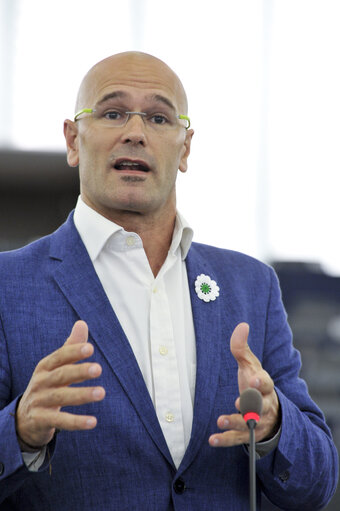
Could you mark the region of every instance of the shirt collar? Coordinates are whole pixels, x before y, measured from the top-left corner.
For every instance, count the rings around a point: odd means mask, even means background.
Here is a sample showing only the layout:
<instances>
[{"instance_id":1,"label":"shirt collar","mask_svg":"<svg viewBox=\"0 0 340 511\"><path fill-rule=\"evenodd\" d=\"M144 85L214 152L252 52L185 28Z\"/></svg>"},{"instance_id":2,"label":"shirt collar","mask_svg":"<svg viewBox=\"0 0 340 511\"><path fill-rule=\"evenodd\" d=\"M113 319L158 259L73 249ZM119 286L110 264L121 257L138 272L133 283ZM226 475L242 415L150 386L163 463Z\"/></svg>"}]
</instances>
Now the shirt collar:
<instances>
[{"instance_id":1,"label":"shirt collar","mask_svg":"<svg viewBox=\"0 0 340 511\"><path fill-rule=\"evenodd\" d=\"M183 261L186 258L192 242L193 236L193 231L183 216L177 211L174 231L172 241L169 252L174 254L180 245L181 251L181 256Z\"/></svg>"},{"instance_id":2,"label":"shirt collar","mask_svg":"<svg viewBox=\"0 0 340 511\"><path fill-rule=\"evenodd\" d=\"M122 227L109 220L84 203L79 195L74 214L74 223L85 246L88 252L92 262L96 259L104 247L109 238L119 232L123 233L127 232ZM177 211L175 226L172 241L169 252L174 254L180 245L181 251L181 256L183 260L186 258L192 242L193 234L193 230L181 214Z\"/></svg>"}]
</instances>

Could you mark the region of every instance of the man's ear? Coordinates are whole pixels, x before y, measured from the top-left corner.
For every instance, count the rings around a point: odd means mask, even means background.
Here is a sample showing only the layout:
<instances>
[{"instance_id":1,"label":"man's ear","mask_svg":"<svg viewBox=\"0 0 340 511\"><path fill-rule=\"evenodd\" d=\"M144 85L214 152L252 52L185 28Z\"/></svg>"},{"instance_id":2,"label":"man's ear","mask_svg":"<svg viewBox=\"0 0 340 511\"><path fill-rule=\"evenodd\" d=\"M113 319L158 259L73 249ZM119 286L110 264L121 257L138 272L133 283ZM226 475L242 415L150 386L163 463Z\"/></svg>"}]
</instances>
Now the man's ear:
<instances>
[{"instance_id":1,"label":"man's ear","mask_svg":"<svg viewBox=\"0 0 340 511\"><path fill-rule=\"evenodd\" d=\"M67 161L70 167L74 167L78 166L79 162L78 139L78 128L75 122L68 119L64 120L64 135L66 140L67 150Z\"/></svg>"},{"instance_id":2,"label":"man's ear","mask_svg":"<svg viewBox=\"0 0 340 511\"><path fill-rule=\"evenodd\" d=\"M194 129L190 129L186 131L186 137L184 142L183 151L179 166L179 170L182 172L186 172L188 167L187 162L188 157L190 153L191 143L192 138L194 134Z\"/></svg>"}]
</instances>

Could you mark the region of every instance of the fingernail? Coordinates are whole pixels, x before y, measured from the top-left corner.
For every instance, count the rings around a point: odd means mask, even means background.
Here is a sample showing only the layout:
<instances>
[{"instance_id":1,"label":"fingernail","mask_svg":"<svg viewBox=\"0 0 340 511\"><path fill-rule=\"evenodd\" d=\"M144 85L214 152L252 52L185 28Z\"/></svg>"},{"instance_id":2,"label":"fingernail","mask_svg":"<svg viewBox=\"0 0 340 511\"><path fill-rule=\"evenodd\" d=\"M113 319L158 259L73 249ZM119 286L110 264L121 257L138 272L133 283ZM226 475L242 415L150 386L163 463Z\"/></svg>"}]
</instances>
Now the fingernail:
<instances>
[{"instance_id":1,"label":"fingernail","mask_svg":"<svg viewBox=\"0 0 340 511\"><path fill-rule=\"evenodd\" d=\"M85 344L81 349L81 353L84 355L88 355L90 353L91 349L89 345L87 344Z\"/></svg>"},{"instance_id":2,"label":"fingernail","mask_svg":"<svg viewBox=\"0 0 340 511\"><path fill-rule=\"evenodd\" d=\"M213 444L216 445L220 444L219 443L219 439L217 438L216 438L213 440Z\"/></svg>"},{"instance_id":3,"label":"fingernail","mask_svg":"<svg viewBox=\"0 0 340 511\"><path fill-rule=\"evenodd\" d=\"M223 424L224 428L225 427L229 426L229 420L228 419L224 419Z\"/></svg>"},{"instance_id":4,"label":"fingernail","mask_svg":"<svg viewBox=\"0 0 340 511\"><path fill-rule=\"evenodd\" d=\"M256 378L255 383L255 385L257 388L260 387L260 383L261 383L259 378Z\"/></svg>"},{"instance_id":5,"label":"fingernail","mask_svg":"<svg viewBox=\"0 0 340 511\"><path fill-rule=\"evenodd\" d=\"M92 376L96 376L98 373L98 366L96 365L91 365L88 371L89 375Z\"/></svg>"},{"instance_id":6,"label":"fingernail","mask_svg":"<svg viewBox=\"0 0 340 511\"><path fill-rule=\"evenodd\" d=\"M88 418L90 419L87 419L86 423L88 427L92 427L95 426L96 422L97 421L93 418Z\"/></svg>"},{"instance_id":7,"label":"fingernail","mask_svg":"<svg viewBox=\"0 0 340 511\"><path fill-rule=\"evenodd\" d=\"M101 399L103 394L101 389L96 389L94 390L93 390L92 394L95 399Z\"/></svg>"}]
</instances>

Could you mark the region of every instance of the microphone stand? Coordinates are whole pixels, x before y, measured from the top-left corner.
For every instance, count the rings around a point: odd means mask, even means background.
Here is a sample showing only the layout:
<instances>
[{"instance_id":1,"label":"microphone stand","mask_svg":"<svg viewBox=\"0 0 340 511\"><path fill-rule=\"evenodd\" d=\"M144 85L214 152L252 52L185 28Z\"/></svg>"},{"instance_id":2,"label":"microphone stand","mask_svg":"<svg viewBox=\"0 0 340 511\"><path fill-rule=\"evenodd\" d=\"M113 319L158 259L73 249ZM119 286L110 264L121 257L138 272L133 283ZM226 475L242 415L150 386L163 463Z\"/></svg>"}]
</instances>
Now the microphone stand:
<instances>
[{"instance_id":1,"label":"microphone stand","mask_svg":"<svg viewBox=\"0 0 340 511\"><path fill-rule=\"evenodd\" d=\"M256 511L256 468L255 461L256 463L255 442L255 429L257 422L253 419L248 419L247 423L249 430L249 485L250 507L250 511Z\"/></svg>"},{"instance_id":2,"label":"microphone stand","mask_svg":"<svg viewBox=\"0 0 340 511\"><path fill-rule=\"evenodd\" d=\"M240 395L240 410L249 430L249 487L250 511L256 511L256 465L255 436L255 428L259 420L262 409L262 395L256 388L249 388Z\"/></svg>"}]
</instances>

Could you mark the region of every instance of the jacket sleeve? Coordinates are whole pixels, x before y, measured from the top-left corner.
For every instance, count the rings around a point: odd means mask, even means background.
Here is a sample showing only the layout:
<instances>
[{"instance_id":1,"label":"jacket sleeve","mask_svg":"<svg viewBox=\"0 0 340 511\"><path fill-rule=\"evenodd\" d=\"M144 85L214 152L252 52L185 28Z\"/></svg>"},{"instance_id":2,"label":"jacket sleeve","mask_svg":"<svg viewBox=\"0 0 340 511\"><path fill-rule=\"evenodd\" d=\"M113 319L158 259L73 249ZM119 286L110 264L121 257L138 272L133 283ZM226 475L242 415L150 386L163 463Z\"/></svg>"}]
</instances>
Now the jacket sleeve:
<instances>
[{"instance_id":1,"label":"jacket sleeve","mask_svg":"<svg viewBox=\"0 0 340 511\"><path fill-rule=\"evenodd\" d=\"M21 396L18 396L13 399L11 397L11 371L16 369L10 366L8 359L7 346L1 322L0 320L0 503L22 485L27 478L32 476L35 472L30 472L24 463L21 451L17 439L15 424L15 414L18 401ZM46 470L49 466L53 451L56 442L52 440L48 447L48 452L42 465L38 471Z\"/></svg>"},{"instance_id":2,"label":"jacket sleeve","mask_svg":"<svg viewBox=\"0 0 340 511\"><path fill-rule=\"evenodd\" d=\"M280 403L282 415L282 428L279 443L276 449L266 456L257 461L257 472L262 484L262 490L273 503L282 509L289 510L318 510L323 508L330 500L336 489L338 477L338 455L330 431L320 410L309 396L306 383L299 376L301 365L300 353L293 348L291 332L287 322L287 317L281 299L281 293L275 272L270 268L271 290L268 306L265 342L262 365L273 379Z\"/></svg>"}]
</instances>

